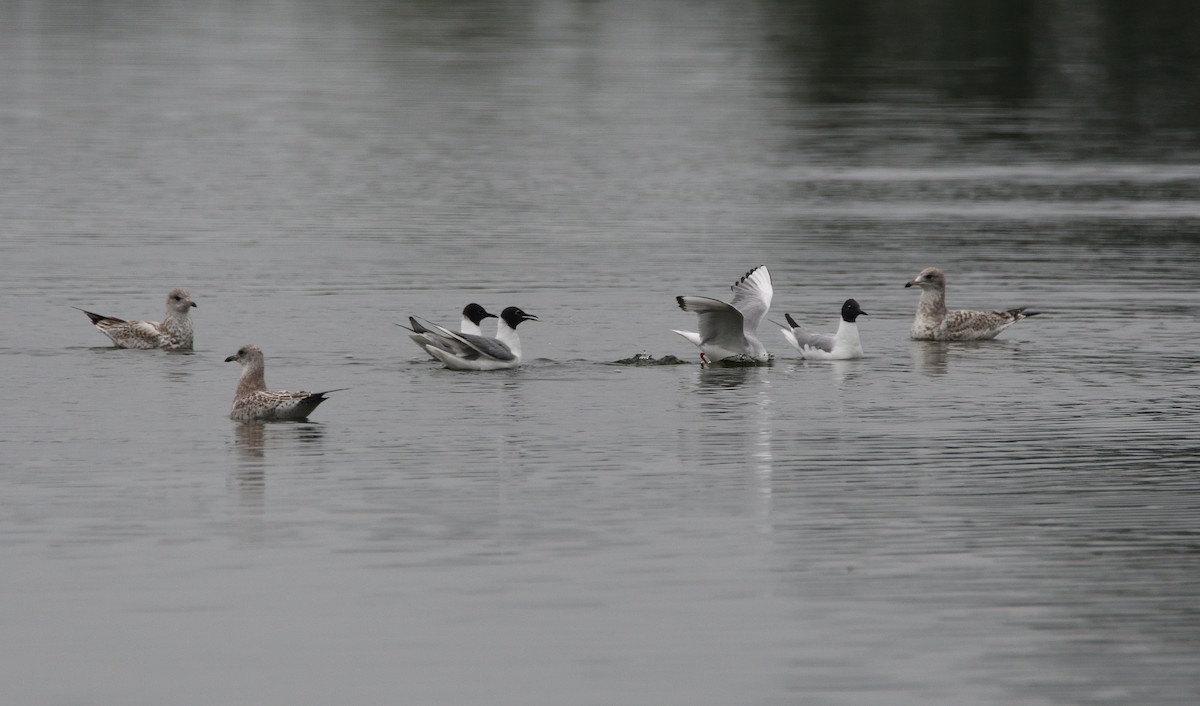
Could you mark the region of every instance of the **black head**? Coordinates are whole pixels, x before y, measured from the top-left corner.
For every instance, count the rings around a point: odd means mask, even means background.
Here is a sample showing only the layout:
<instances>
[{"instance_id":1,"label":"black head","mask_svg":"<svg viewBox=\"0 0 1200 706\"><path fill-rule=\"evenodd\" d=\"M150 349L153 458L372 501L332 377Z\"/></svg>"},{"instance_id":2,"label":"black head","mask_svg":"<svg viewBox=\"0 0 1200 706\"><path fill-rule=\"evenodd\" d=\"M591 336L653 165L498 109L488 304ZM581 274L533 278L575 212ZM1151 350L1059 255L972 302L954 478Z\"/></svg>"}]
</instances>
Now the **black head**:
<instances>
[{"instance_id":1,"label":"black head","mask_svg":"<svg viewBox=\"0 0 1200 706\"><path fill-rule=\"evenodd\" d=\"M856 318L861 315L867 315L867 312L863 311L856 300L852 299L848 299L844 303L841 310L841 315L843 320L851 323L855 322Z\"/></svg>"},{"instance_id":2,"label":"black head","mask_svg":"<svg viewBox=\"0 0 1200 706\"><path fill-rule=\"evenodd\" d=\"M495 315L488 312L480 305L476 303L469 303L463 310L463 316L477 325L485 318L499 318Z\"/></svg>"},{"instance_id":3,"label":"black head","mask_svg":"<svg viewBox=\"0 0 1200 706\"><path fill-rule=\"evenodd\" d=\"M522 322L528 320L538 320L536 316L528 314L516 306L511 306L504 309L499 317L510 327L514 329Z\"/></svg>"}]
</instances>

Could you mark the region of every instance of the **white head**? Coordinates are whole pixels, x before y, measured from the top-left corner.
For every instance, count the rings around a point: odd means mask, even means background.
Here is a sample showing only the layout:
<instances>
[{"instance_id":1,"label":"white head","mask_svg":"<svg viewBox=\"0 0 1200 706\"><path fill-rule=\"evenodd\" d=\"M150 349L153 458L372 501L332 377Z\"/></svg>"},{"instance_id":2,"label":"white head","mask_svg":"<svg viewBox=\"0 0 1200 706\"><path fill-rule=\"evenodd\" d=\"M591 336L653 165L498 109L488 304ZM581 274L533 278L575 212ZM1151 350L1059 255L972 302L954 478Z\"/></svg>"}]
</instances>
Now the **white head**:
<instances>
[{"instance_id":1,"label":"white head","mask_svg":"<svg viewBox=\"0 0 1200 706\"><path fill-rule=\"evenodd\" d=\"M177 288L172 290L167 296L167 308L168 312L174 312L178 314L186 314L192 308L198 305L191 300L188 292L183 289Z\"/></svg>"},{"instance_id":2,"label":"white head","mask_svg":"<svg viewBox=\"0 0 1200 706\"><path fill-rule=\"evenodd\" d=\"M939 269L935 267L929 267L922 270L916 277L905 284L905 287L917 286L926 291L936 290L937 291L944 291L946 284L946 278L943 272Z\"/></svg>"}]
</instances>

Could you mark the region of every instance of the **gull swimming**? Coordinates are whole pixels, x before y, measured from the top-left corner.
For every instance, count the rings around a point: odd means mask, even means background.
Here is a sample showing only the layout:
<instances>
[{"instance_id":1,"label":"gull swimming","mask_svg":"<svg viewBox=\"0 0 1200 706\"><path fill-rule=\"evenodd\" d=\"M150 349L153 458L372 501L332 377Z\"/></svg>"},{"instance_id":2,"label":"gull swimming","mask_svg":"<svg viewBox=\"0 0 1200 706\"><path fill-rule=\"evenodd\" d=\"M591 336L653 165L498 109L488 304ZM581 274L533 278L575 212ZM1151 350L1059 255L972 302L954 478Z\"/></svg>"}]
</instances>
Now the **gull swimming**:
<instances>
[{"instance_id":1,"label":"gull swimming","mask_svg":"<svg viewBox=\"0 0 1200 706\"><path fill-rule=\"evenodd\" d=\"M229 418L240 422L263 421L298 421L306 419L326 398L327 394L345 389L341 388L319 392L297 391L268 391L265 381L263 352L257 345L248 344L241 347L236 354L226 358L225 362L240 362L242 369Z\"/></svg>"},{"instance_id":2,"label":"gull swimming","mask_svg":"<svg viewBox=\"0 0 1200 706\"><path fill-rule=\"evenodd\" d=\"M861 343L856 322L856 317L867 314L854 299L847 299L841 307L841 320L836 333L832 335L814 333L797 323L790 314L784 314L789 328L781 328L781 332L790 345L798 350L802 358L812 360L846 360L862 358L864 353Z\"/></svg>"},{"instance_id":3,"label":"gull swimming","mask_svg":"<svg viewBox=\"0 0 1200 706\"><path fill-rule=\"evenodd\" d=\"M770 274L765 266L759 266L749 271L730 287L734 294L731 304L709 297L677 296L676 301L682 310L698 314L699 332L672 330L701 349L701 363L725 361L730 362L767 362L773 358L756 336L758 325L769 309L774 294Z\"/></svg>"},{"instance_id":4,"label":"gull swimming","mask_svg":"<svg viewBox=\"0 0 1200 706\"><path fill-rule=\"evenodd\" d=\"M482 336L481 323L485 318L500 318L493 314L489 313L480 305L476 303L470 303L462 310L462 319L460 323L460 333L477 336ZM426 345L440 346L436 338L419 333L415 332L409 335L411 339L424 349ZM430 352L430 356L436 360L438 358Z\"/></svg>"},{"instance_id":5,"label":"gull swimming","mask_svg":"<svg viewBox=\"0 0 1200 706\"><path fill-rule=\"evenodd\" d=\"M190 309L197 306L186 290L175 288L167 295L165 316L163 322L147 321L130 321L97 314L75 307L87 315L95 327L111 339L117 348L144 349L189 350L193 349L193 326L189 315Z\"/></svg>"},{"instance_id":6,"label":"gull swimming","mask_svg":"<svg viewBox=\"0 0 1200 706\"><path fill-rule=\"evenodd\" d=\"M905 287L919 286L922 291L910 333L911 337L916 340L949 341L966 341L991 339L1016 322L1041 313L1027 310L1023 307L1000 311L973 311L969 310L947 311L945 303L946 278L944 273L936 267L924 268L913 280L906 283Z\"/></svg>"},{"instance_id":7,"label":"gull swimming","mask_svg":"<svg viewBox=\"0 0 1200 706\"><path fill-rule=\"evenodd\" d=\"M427 322L423 324L413 317L409 317L412 333L411 338L428 353L443 363L445 367L455 370L492 370L514 368L521 364L521 343L516 328L522 321L539 319L535 316L527 313L514 305L504 309L500 315L495 338L463 333L456 333L438 325Z\"/></svg>"}]
</instances>

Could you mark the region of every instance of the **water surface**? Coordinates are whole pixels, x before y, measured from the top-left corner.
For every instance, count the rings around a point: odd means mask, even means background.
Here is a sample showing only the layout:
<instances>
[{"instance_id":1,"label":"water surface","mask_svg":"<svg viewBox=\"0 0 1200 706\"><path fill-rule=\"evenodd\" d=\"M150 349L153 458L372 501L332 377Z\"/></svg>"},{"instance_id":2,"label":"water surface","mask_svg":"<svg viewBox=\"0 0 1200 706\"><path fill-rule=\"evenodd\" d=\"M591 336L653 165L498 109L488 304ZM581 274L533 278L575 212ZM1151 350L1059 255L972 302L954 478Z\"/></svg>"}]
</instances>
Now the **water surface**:
<instances>
[{"instance_id":1,"label":"water surface","mask_svg":"<svg viewBox=\"0 0 1200 706\"><path fill-rule=\"evenodd\" d=\"M5 381L0 505L2 693L8 703L1031 704L1194 704L1200 692L1198 413L1200 139L1193 11L1118 10L1102 3L767 3L481 2L204 4L147 1L95 8L48 0L0 10L1 213L0 373ZM859 299L866 359L828 364L798 362L768 325L760 332L778 356L772 367L700 369L694 348L669 330L695 325L672 301L678 293L723 297L737 276L765 263L775 279L773 312L832 331L843 299ZM506 373L452 373L423 358L395 324L411 313L452 324L469 300L497 310L514 303L542 319L520 327L529 364ZM1032 306L1044 312L991 342L945 346L906 339L917 295L902 284L928 264L948 271L952 307ZM222 360L248 341L263 346L272 388L342 388L306 423L240 427L226 418L239 370ZM114 350L72 305L128 318L156 318L176 285L196 299L197 350L189 354ZM636 367L609 364L640 352L683 357L688 365Z\"/></svg>"}]
</instances>

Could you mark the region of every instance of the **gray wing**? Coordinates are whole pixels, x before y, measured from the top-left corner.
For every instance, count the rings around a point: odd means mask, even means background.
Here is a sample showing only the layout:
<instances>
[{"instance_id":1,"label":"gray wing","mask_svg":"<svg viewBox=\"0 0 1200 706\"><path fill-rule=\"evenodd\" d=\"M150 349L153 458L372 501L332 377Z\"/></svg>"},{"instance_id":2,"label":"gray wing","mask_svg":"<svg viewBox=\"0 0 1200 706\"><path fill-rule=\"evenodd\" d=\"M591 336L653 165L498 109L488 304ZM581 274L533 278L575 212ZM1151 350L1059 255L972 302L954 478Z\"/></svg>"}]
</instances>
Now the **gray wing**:
<instances>
[{"instance_id":1,"label":"gray wing","mask_svg":"<svg viewBox=\"0 0 1200 706\"><path fill-rule=\"evenodd\" d=\"M678 296L677 301L681 309L698 314L698 326L702 346L712 346L734 351L741 351L745 349L744 330L744 318L742 313L732 305L715 299L704 297Z\"/></svg>"},{"instance_id":2,"label":"gray wing","mask_svg":"<svg viewBox=\"0 0 1200 706\"><path fill-rule=\"evenodd\" d=\"M814 333L807 330L802 327L793 328L793 334L796 339L797 346L802 349L807 348L816 348L831 353L834 347L834 337L827 335Z\"/></svg>"},{"instance_id":3,"label":"gray wing","mask_svg":"<svg viewBox=\"0 0 1200 706\"><path fill-rule=\"evenodd\" d=\"M469 334L458 333L437 325L426 322L424 326L413 317L409 317L415 333L436 339L436 343L431 343L460 357L469 360L485 357L501 361L515 360L515 356L507 345L497 339Z\"/></svg>"},{"instance_id":4,"label":"gray wing","mask_svg":"<svg viewBox=\"0 0 1200 706\"><path fill-rule=\"evenodd\" d=\"M773 296L773 287L769 272L765 266L759 266L746 274L731 287L734 295L731 305L743 315L745 331L752 335L756 332L761 321L770 308Z\"/></svg>"},{"instance_id":5,"label":"gray wing","mask_svg":"<svg viewBox=\"0 0 1200 706\"><path fill-rule=\"evenodd\" d=\"M829 335L815 333L796 323L789 313L784 315L791 328L798 349L802 350L807 347L816 348L831 353L834 347L834 337Z\"/></svg>"}]
</instances>

